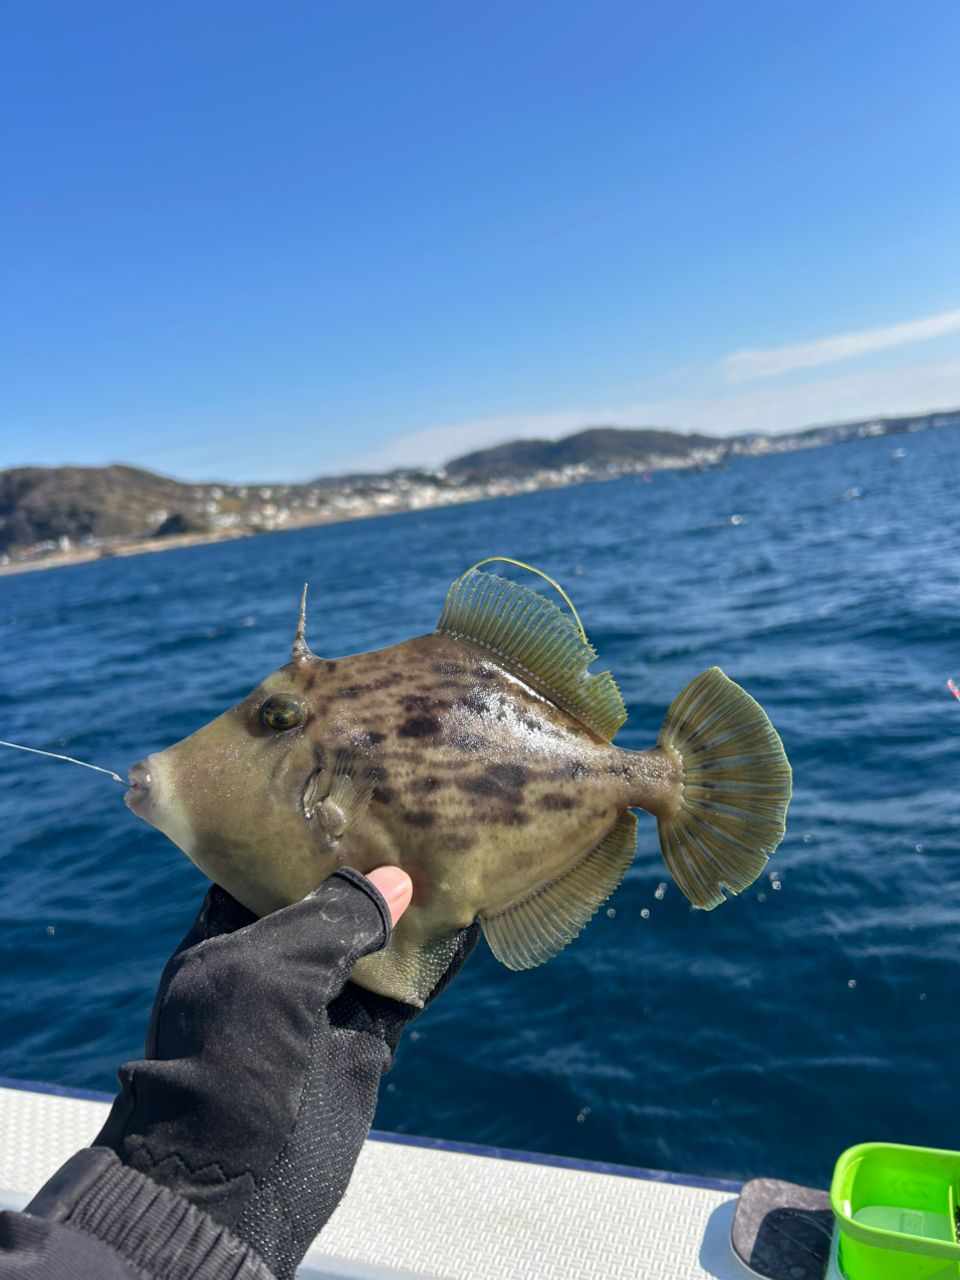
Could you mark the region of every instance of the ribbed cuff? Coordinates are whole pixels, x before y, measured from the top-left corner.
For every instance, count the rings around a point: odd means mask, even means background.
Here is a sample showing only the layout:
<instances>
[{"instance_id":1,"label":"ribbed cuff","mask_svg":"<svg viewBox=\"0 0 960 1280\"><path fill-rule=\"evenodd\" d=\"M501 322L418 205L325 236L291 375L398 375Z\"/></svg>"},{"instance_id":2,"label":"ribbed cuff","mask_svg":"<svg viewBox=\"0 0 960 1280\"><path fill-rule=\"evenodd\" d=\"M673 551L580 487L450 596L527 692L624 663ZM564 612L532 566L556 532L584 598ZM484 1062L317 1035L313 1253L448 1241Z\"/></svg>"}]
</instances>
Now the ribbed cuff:
<instances>
[{"instance_id":1,"label":"ribbed cuff","mask_svg":"<svg viewBox=\"0 0 960 1280\"><path fill-rule=\"evenodd\" d=\"M182 1197L123 1164L112 1150L95 1147L80 1151L68 1161L37 1194L25 1210L29 1215L62 1223L97 1238L153 1280L276 1280L259 1256L228 1231Z\"/></svg>"}]
</instances>

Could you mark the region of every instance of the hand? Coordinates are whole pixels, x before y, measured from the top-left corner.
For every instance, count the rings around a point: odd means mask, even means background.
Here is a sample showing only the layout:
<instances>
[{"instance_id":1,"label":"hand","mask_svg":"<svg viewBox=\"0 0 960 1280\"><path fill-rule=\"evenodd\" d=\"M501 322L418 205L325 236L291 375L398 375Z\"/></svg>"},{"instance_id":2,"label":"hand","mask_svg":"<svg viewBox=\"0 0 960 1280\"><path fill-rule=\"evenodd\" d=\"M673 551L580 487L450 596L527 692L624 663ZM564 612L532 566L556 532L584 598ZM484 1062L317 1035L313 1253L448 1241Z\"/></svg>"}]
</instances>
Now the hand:
<instances>
[{"instance_id":1,"label":"hand","mask_svg":"<svg viewBox=\"0 0 960 1280\"><path fill-rule=\"evenodd\" d=\"M393 924L410 902L412 886L404 871L386 866L366 877L344 867L304 900L258 920L216 885L209 891L197 920L163 972L149 1027L145 1059L120 1069L121 1091L94 1146L111 1148L126 1165L180 1194L252 1248L280 1280L287 1280L342 1197L373 1118L380 1076L390 1067L401 1032L419 1011L347 982L356 959L386 945ZM432 995L450 982L477 941L478 927L461 933L456 956Z\"/></svg>"}]
</instances>

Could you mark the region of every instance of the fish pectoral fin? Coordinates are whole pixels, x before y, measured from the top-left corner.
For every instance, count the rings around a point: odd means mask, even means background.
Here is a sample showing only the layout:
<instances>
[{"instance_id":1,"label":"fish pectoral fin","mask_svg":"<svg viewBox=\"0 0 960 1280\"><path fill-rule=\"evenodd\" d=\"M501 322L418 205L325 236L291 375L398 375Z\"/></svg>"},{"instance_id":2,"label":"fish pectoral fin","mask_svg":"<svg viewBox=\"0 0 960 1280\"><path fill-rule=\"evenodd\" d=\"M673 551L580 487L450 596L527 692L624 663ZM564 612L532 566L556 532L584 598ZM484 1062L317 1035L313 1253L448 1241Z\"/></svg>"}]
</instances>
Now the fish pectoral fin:
<instances>
[{"instance_id":1,"label":"fish pectoral fin","mask_svg":"<svg viewBox=\"0 0 960 1280\"><path fill-rule=\"evenodd\" d=\"M339 840L359 818L370 803L376 783L371 767L362 754L352 749L342 749L336 753L333 770L326 779L324 774L314 775L304 795L304 810L309 818L316 818L332 840ZM321 794L326 780L326 794Z\"/></svg>"},{"instance_id":2,"label":"fish pectoral fin","mask_svg":"<svg viewBox=\"0 0 960 1280\"><path fill-rule=\"evenodd\" d=\"M601 840L590 849L576 865L557 880L496 915L479 918L485 937L496 958L513 971L532 968L550 959L574 939L618 886L633 858L636 849L637 819L631 812L624 812Z\"/></svg>"},{"instance_id":3,"label":"fish pectoral fin","mask_svg":"<svg viewBox=\"0 0 960 1280\"><path fill-rule=\"evenodd\" d=\"M470 570L455 581L449 589L437 630L458 639L467 639L498 656L511 671L524 678L605 739L610 741L626 719L626 708L610 671L590 675L588 668L598 655L573 620L549 600L533 590L493 574Z\"/></svg>"}]
</instances>

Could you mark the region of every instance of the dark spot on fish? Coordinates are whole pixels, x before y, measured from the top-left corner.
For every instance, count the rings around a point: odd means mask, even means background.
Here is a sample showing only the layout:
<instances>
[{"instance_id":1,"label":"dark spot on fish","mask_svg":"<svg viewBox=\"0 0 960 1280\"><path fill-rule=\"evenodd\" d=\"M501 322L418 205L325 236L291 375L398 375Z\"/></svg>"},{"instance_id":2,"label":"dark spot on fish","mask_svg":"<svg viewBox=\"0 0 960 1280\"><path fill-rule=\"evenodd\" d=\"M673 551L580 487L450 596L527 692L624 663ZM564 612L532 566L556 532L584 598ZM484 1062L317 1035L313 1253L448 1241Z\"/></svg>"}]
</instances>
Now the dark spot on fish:
<instances>
[{"instance_id":1,"label":"dark spot on fish","mask_svg":"<svg viewBox=\"0 0 960 1280\"><path fill-rule=\"evenodd\" d=\"M482 774L459 781L458 784L463 791L475 796L498 797L504 795L504 789L501 784L486 774Z\"/></svg>"},{"instance_id":2,"label":"dark spot on fish","mask_svg":"<svg viewBox=\"0 0 960 1280\"><path fill-rule=\"evenodd\" d=\"M441 661L433 664L433 671L437 674L443 676L456 676L463 675L465 670L463 666L457 663L446 661Z\"/></svg>"},{"instance_id":3,"label":"dark spot on fish","mask_svg":"<svg viewBox=\"0 0 960 1280\"><path fill-rule=\"evenodd\" d=\"M443 846L446 851L452 853L463 853L475 847L478 841L477 835L471 833L462 835L449 835L444 837Z\"/></svg>"},{"instance_id":4,"label":"dark spot on fish","mask_svg":"<svg viewBox=\"0 0 960 1280\"><path fill-rule=\"evenodd\" d=\"M425 714L410 716L397 731L399 737L406 738L421 738L435 735L440 730L440 722L435 717Z\"/></svg>"},{"instance_id":5,"label":"dark spot on fish","mask_svg":"<svg viewBox=\"0 0 960 1280\"><path fill-rule=\"evenodd\" d=\"M410 790L419 794L429 794L435 791L443 785L440 780L433 776L429 776L415 781L410 785Z\"/></svg>"},{"instance_id":6,"label":"dark spot on fish","mask_svg":"<svg viewBox=\"0 0 960 1280\"><path fill-rule=\"evenodd\" d=\"M366 748L377 745L385 740L386 735L382 733L370 730L366 730L356 734L356 745L360 748Z\"/></svg>"},{"instance_id":7,"label":"dark spot on fish","mask_svg":"<svg viewBox=\"0 0 960 1280\"><path fill-rule=\"evenodd\" d=\"M574 760L569 762L568 767L568 772L570 777L575 780L580 779L587 775L588 770L581 760Z\"/></svg>"},{"instance_id":8,"label":"dark spot on fish","mask_svg":"<svg viewBox=\"0 0 960 1280\"><path fill-rule=\"evenodd\" d=\"M425 711L429 709L433 700L427 696L407 695L404 699L403 705L405 710L409 712L418 711Z\"/></svg>"},{"instance_id":9,"label":"dark spot on fish","mask_svg":"<svg viewBox=\"0 0 960 1280\"><path fill-rule=\"evenodd\" d=\"M404 822L411 826L423 829L425 829L435 825L436 819L436 814L430 810L406 810L401 815Z\"/></svg>"},{"instance_id":10,"label":"dark spot on fish","mask_svg":"<svg viewBox=\"0 0 960 1280\"><path fill-rule=\"evenodd\" d=\"M489 700L484 690L475 687L457 700L457 704L478 715L483 716L489 710Z\"/></svg>"},{"instance_id":11,"label":"dark spot on fish","mask_svg":"<svg viewBox=\"0 0 960 1280\"><path fill-rule=\"evenodd\" d=\"M485 744L485 740L479 735L467 732L460 731L455 734L452 741L452 745L458 750L466 754L474 754L481 750Z\"/></svg>"},{"instance_id":12,"label":"dark spot on fish","mask_svg":"<svg viewBox=\"0 0 960 1280\"><path fill-rule=\"evenodd\" d=\"M394 799L394 793L390 788L382 786L376 786L372 793L372 799L377 802L384 805L388 805L392 803Z\"/></svg>"},{"instance_id":13,"label":"dark spot on fish","mask_svg":"<svg viewBox=\"0 0 960 1280\"><path fill-rule=\"evenodd\" d=\"M402 673L398 671L391 671L368 683L363 683L346 686L334 692L331 696L340 699L356 699L363 694L375 692L394 686L404 678Z\"/></svg>"},{"instance_id":14,"label":"dark spot on fish","mask_svg":"<svg viewBox=\"0 0 960 1280\"><path fill-rule=\"evenodd\" d=\"M607 771L609 776L628 778L631 776L631 771L628 765L624 763L619 763L608 766Z\"/></svg>"},{"instance_id":15,"label":"dark spot on fish","mask_svg":"<svg viewBox=\"0 0 960 1280\"><path fill-rule=\"evenodd\" d=\"M576 802L572 797L560 792L547 792L542 795L540 799L540 804L545 810L557 812L569 810L575 807Z\"/></svg>"},{"instance_id":16,"label":"dark spot on fish","mask_svg":"<svg viewBox=\"0 0 960 1280\"><path fill-rule=\"evenodd\" d=\"M330 674L336 671L337 667L337 663L334 659L326 662L326 672Z\"/></svg>"},{"instance_id":17,"label":"dark spot on fish","mask_svg":"<svg viewBox=\"0 0 960 1280\"><path fill-rule=\"evenodd\" d=\"M521 809L515 808L504 808L493 812L490 816L490 821L498 824L510 826L519 826L526 825L529 821L529 815Z\"/></svg>"},{"instance_id":18,"label":"dark spot on fish","mask_svg":"<svg viewBox=\"0 0 960 1280\"><path fill-rule=\"evenodd\" d=\"M479 678L485 680L495 680L497 677L497 672L491 667L483 665L475 668L475 675Z\"/></svg>"},{"instance_id":19,"label":"dark spot on fish","mask_svg":"<svg viewBox=\"0 0 960 1280\"><path fill-rule=\"evenodd\" d=\"M316 771L321 772L326 768L326 753L323 745L315 745L314 750L314 759Z\"/></svg>"},{"instance_id":20,"label":"dark spot on fish","mask_svg":"<svg viewBox=\"0 0 960 1280\"><path fill-rule=\"evenodd\" d=\"M515 764L494 764L489 767L488 772L491 778L507 787L519 789L525 786L529 778L528 769Z\"/></svg>"},{"instance_id":21,"label":"dark spot on fish","mask_svg":"<svg viewBox=\"0 0 960 1280\"><path fill-rule=\"evenodd\" d=\"M389 771L384 765L377 763L375 764L370 764L365 771L368 778L376 783L383 783L389 779Z\"/></svg>"},{"instance_id":22,"label":"dark spot on fish","mask_svg":"<svg viewBox=\"0 0 960 1280\"><path fill-rule=\"evenodd\" d=\"M473 795L496 797L515 804L520 800L519 792L528 780L528 771L521 766L505 764L494 764L489 767L485 773L468 778L459 782L460 788Z\"/></svg>"}]
</instances>

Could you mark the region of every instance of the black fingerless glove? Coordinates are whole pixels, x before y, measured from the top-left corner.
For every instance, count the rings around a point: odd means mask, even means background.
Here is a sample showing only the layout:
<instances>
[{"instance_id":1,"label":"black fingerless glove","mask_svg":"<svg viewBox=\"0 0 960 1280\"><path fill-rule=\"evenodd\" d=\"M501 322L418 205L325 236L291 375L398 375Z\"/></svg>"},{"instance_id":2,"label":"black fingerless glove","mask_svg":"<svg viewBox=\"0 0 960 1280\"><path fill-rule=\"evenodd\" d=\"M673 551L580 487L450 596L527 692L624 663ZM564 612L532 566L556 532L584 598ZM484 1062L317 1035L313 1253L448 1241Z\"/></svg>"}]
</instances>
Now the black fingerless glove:
<instances>
[{"instance_id":1,"label":"black fingerless glove","mask_svg":"<svg viewBox=\"0 0 960 1280\"><path fill-rule=\"evenodd\" d=\"M345 867L304 900L258 920L217 886L209 891L196 922L163 972L151 1018L144 1060L125 1065L120 1072L121 1091L94 1146L113 1150L125 1167L174 1192L255 1252L279 1280L288 1280L343 1195L373 1118L380 1076L390 1067L401 1031L420 1011L347 982L355 960L387 944L391 930L388 906L370 880ZM477 926L460 935L457 953L430 1000L451 980L477 941ZM102 1237L109 1229L109 1214L100 1206L91 1222L81 1206L72 1208L72 1223Z\"/></svg>"}]
</instances>

